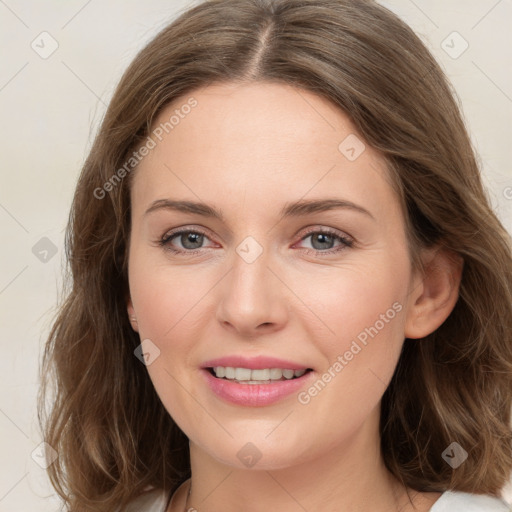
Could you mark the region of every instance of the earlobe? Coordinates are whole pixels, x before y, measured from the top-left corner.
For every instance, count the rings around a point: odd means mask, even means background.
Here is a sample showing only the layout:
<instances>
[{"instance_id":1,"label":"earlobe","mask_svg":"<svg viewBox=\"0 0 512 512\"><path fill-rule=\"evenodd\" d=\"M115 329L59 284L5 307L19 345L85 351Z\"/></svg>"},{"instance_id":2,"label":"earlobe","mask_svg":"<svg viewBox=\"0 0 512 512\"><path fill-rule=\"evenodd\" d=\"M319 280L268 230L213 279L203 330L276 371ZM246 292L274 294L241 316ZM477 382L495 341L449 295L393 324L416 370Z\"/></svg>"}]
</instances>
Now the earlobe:
<instances>
[{"instance_id":1,"label":"earlobe","mask_svg":"<svg viewBox=\"0 0 512 512\"><path fill-rule=\"evenodd\" d=\"M444 323L453 310L458 299L464 261L460 255L440 247L426 251L424 255L424 274L416 278L412 291L409 296L407 317L405 327L405 337L413 339L423 338L433 332Z\"/></svg>"},{"instance_id":2,"label":"earlobe","mask_svg":"<svg viewBox=\"0 0 512 512\"><path fill-rule=\"evenodd\" d=\"M138 329L138 324L133 305L131 298L130 296L127 301L127 311L130 323L134 331L139 332Z\"/></svg>"}]
</instances>

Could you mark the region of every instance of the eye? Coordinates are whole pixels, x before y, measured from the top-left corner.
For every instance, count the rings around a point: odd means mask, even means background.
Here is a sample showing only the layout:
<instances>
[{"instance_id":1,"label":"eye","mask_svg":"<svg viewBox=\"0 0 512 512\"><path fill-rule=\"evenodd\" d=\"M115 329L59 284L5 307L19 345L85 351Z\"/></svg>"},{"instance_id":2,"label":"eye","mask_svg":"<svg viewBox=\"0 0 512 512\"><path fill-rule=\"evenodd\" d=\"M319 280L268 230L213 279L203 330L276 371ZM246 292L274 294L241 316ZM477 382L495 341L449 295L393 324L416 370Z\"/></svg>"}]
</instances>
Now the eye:
<instances>
[{"instance_id":1,"label":"eye","mask_svg":"<svg viewBox=\"0 0 512 512\"><path fill-rule=\"evenodd\" d=\"M325 229L317 229L309 232L304 236L302 237L301 241L311 238L312 249L305 248L307 252L312 252L316 254L332 254L354 246L354 241L346 236L339 234L336 230ZM340 244L333 248L333 245L337 240Z\"/></svg>"},{"instance_id":2,"label":"eye","mask_svg":"<svg viewBox=\"0 0 512 512\"><path fill-rule=\"evenodd\" d=\"M200 230L183 229L179 229L166 234L158 243L167 250L176 253L196 254L202 247L204 240L208 238L204 232ZM175 238L181 245L181 247L175 248L172 243Z\"/></svg>"},{"instance_id":3,"label":"eye","mask_svg":"<svg viewBox=\"0 0 512 512\"><path fill-rule=\"evenodd\" d=\"M194 229L180 228L167 233L158 243L164 249L176 254L193 255L208 247L203 247L204 241L209 239L206 233L199 229ZM333 229L319 229L311 230L301 238L301 243L311 237L311 249L306 247L305 250L308 253L312 252L316 255L328 255L339 252L354 245L354 241L334 230ZM332 247L337 241L339 245ZM178 248L174 245L179 242Z\"/></svg>"}]
</instances>

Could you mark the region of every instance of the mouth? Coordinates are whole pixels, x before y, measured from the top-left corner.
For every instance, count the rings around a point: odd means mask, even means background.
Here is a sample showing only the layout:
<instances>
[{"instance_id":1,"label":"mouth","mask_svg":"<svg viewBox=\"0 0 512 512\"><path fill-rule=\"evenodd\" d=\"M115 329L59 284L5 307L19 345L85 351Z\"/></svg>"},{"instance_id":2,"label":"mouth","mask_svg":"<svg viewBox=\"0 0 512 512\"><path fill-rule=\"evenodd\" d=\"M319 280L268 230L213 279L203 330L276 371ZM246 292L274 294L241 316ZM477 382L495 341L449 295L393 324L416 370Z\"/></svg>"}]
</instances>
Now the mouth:
<instances>
[{"instance_id":1,"label":"mouth","mask_svg":"<svg viewBox=\"0 0 512 512\"><path fill-rule=\"evenodd\" d=\"M216 396L222 400L239 406L250 407L259 407L272 405L291 396L309 385L315 377L315 371L310 368L281 360L281 365L286 367L278 367L279 361L268 358L244 362L237 358L232 362L241 366L219 366L219 362L211 362L203 367L201 371L207 386Z\"/></svg>"},{"instance_id":2,"label":"mouth","mask_svg":"<svg viewBox=\"0 0 512 512\"><path fill-rule=\"evenodd\" d=\"M289 381L297 379L312 371L312 368L300 369L272 368L263 368L255 369L240 367L230 367L216 366L204 368L215 378L221 380L244 385L260 385L271 384L282 381Z\"/></svg>"}]
</instances>

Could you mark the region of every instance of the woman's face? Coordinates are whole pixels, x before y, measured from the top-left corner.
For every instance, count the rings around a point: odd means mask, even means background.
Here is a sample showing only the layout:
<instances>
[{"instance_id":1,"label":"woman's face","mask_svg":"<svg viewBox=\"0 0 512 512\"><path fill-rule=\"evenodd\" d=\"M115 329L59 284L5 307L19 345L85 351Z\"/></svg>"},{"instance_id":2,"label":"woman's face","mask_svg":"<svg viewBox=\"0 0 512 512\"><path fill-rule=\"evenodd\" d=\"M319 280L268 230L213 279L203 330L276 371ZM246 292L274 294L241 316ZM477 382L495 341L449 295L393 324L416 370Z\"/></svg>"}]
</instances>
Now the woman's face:
<instances>
[{"instance_id":1,"label":"woman's face","mask_svg":"<svg viewBox=\"0 0 512 512\"><path fill-rule=\"evenodd\" d=\"M284 85L257 83L249 85L216 85L201 89L167 107L158 118L147 151L134 176L132 191L132 227L129 254L130 315L137 318L132 324L144 342L149 375L166 409L193 443L215 460L242 468L259 458L258 468L283 468L318 456L362 438L376 441L380 401L394 371L406 333L406 321L417 277L412 274L402 213L380 154L365 144L346 115L315 94ZM207 368L214 366L228 367L227 377L214 377ZM310 370L298 378L281 381L292 374L277 370ZM271 383L241 383L236 379L270 379ZM170 201L181 203L182 208L173 207ZM198 205L184 208L184 202Z\"/></svg>"}]
</instances>

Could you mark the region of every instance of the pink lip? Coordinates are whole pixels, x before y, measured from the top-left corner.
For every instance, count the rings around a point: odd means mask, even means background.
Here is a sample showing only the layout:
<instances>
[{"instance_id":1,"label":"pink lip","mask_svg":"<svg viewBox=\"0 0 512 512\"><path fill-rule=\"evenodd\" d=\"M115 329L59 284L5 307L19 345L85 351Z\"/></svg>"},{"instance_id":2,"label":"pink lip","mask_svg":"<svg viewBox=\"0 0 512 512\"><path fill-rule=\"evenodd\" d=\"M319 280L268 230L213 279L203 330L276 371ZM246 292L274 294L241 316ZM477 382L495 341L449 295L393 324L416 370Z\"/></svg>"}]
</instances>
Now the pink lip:
<instances>
[{"instance_id":1,"label":"pink lip","mask_svg":"<svg viewBox=\"0 0 512 512\"><path fill-rule=\"evenodd\" d=\"M235 356L228 356L220 358L207 361L201 366L204 368L211 368L219 366L226 367L257 369L275 368L299 370L308 368L309 367L297 363L272 357L260 356L253 357Z\"/></svg>"},{"instance_id":2,"label":"pink lip","mask_svg":"<svg viewBox=\"0 0 512 512\"><path fill-rule=\"evenodd\" d=\"M227 401L238 405L255 407L260 406L270 405L293 393L297 392L309 383L315 372L311 371L305 373L303 376L289 380L277 381L270 384L242 384L216 377L210 373L208 369L203 368L201 371L210 389L219 397ZM269 367L282 368L281 364ZM237 367L248 367L238 363ZM221 363L214 366L223 366ZM262 366L266 369L270 366Z\"/></svg>"}]
</instances>

